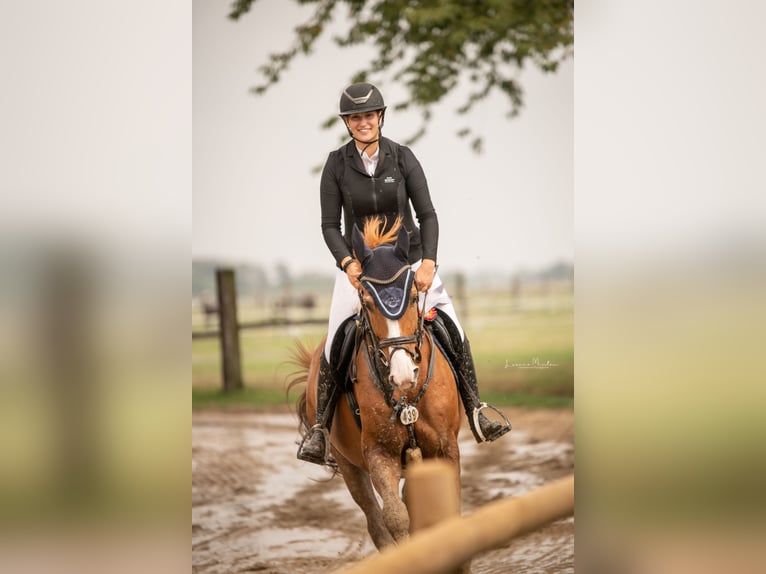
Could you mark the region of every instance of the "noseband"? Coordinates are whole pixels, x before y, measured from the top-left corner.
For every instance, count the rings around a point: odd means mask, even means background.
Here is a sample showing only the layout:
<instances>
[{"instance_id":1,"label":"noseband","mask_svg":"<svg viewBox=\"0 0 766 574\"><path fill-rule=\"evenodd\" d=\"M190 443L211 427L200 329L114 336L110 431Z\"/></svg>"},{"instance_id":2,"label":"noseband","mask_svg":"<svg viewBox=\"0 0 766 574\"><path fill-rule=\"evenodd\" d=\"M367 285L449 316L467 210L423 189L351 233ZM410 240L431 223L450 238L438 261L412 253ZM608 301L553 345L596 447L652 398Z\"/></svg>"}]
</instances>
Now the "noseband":
<instances>
[{"instance_id":1,"label":"noseband","mask_svg":"<svg viewBox=\"0 0 766 574\"><path fill-rule=\"evenodd\" d=\"M436 351L431 333L424 328L426 296L424 296L422 309L419 309L418 329L414 334L396 337L380 338L373 331L368 310L364 304L364 286L358 292L360 304L356 347L360 347L361 339L365 342L364 348L368 369L374 383L382 393L386 402L392 409L390 423L398 416L409 432L410 449L418 448L413 426L418 418L417 405L427 390L434 370ZM390 358L396 350L405 350L417 364L421 362L421 348L424 332L429 341L430 353L425 379L416 397L410 402L404 394L398 401L394 399L394 390L389 381L390 373ZM391 279L381 280L365 276L360 277L360 281L382 285L389 285L404 272L411 269L409 265L405 265ZM381 302L379 297L374 297L376 306L381 310ZM416 344L414 353L405 345ZM388 347L390 351L387 357L384 349ZM404 305L410 294L406 294Z\"/></svg>"},{"instance_id":2,"label":"noseband","mask_svg":"<svg viewBox=\"0 0 766 574\"><path fill-rule=\"evenodd\" d=\"M417 364L421 361L421 346L422 342L423 326L422 315L419 321L417 330L414 334L394 337L380 338L375 334L370 323L369 314L362 301L363 297L361 290L359 293L361 305L361 309L360 316L363 330L368 343L369 350L381 363L387 370L390 363L390 358L396 350L406 351ZM414 351L405 345L416 344ZM384 351L387 347L391 347L387 356Z\"/></svg>"},{"instance_id":3,"label":"noseband","mask_svg":"<svg viewBox=\"0 0 766 574\"><path fill-rule=\"evenodd\" d=\"M368 354L375 358L375 372L382 381L388 381L390 358L396 350L405 351L418 364L421 360L421 349L423 333L423 319L426 301L423 297L423 307L419 314L418 329L414 334L394 337L380 338L373 331L368 312L364 304L364 287L358 291L361 306L360 314L361 324L367 344ZM410 265L404 265L390 278L383 280L363 275L358 281L375 285L388 286L392 284L404 273L411 270ZM374 300L376 305L381 308L380 298L376 296ZM403 296L405 306L410 295L405 292ZM415 351L411 350L407 345L415 344ZM390 347L388 355L383 350Z\"/></svg>"}]
</instances>

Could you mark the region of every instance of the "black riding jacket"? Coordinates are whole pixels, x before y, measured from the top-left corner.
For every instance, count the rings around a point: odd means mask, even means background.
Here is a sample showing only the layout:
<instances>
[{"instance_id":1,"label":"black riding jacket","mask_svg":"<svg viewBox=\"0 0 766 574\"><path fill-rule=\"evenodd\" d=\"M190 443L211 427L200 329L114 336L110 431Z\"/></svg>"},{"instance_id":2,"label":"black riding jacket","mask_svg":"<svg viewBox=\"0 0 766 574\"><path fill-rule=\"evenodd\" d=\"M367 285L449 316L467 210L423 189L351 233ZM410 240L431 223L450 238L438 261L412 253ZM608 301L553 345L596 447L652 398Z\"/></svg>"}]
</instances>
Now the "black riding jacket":
<instances>
[{"instance_id":1,"label":"black riding jacket","mask_svg":"<svg viewBox=\"0 0 766 574\"><path fill-rule=\"evenodd\" d=\"M323 170L320 187L321 225L324 239L339 267L342 260L351 254L351 231L355 223L363 231L365 218L376 215L385 216L387 220L387 231L398 214L402 216L404 226L410 235L409 264L425 258L436 261L438 240L438 219L432 203L425 175L420 164L410 149L386 138L381 138L379 142L379 158L374 176L368 176L353 139L340 148L330 153ZM415 224L410 204L414 209L419 225ZM343 212L343 235L341 231L341 212Z\"/></svg>"}]
</instances>

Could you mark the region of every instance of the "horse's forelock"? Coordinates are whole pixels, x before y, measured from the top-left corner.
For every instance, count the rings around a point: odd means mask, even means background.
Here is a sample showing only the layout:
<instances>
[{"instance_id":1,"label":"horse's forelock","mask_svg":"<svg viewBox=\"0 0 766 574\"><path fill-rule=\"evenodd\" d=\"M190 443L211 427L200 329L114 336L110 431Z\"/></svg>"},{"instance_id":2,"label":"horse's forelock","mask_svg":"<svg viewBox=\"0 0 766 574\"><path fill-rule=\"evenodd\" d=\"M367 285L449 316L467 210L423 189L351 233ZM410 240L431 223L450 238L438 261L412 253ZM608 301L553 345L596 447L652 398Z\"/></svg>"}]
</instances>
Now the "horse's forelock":
<instances>
[{"instance_id":1,"label":"horse's forelock","mask_svg":"<svg viewBox=\"0 0 766 574\"><path fill-rule=\"evenodd\" d=\"M383 244L392 243L396 241L397 235L402 223L402 216L397 216L392 226L388 231L384 232L387 222L387 217L374 216L366 219L363 232L364 241L369 248L373 249Z\"/></svg>"}]
</instances>

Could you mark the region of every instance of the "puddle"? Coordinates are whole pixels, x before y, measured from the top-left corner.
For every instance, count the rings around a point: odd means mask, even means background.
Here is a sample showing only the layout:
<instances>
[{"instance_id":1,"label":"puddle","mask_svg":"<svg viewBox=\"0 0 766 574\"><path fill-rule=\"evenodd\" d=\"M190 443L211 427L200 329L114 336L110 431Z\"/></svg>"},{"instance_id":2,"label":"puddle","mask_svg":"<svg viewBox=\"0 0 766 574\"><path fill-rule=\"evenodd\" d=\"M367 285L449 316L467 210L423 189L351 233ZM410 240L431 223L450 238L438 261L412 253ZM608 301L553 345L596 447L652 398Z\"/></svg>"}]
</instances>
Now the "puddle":
<instances>
[{"instance_id":1,"label":"puddle","mask_svg":"<svg viewBox=\"0 0 766 574\"><path fill-rule=\"evenodd\" d=\"M491 498L501 497L514 497L519 496L533 490L540 485L544 484L545 480L537 474L521 471L511 471L507 472L496 472L488 473L484 475L487 487L487 492Z\"/></svg>"},{"instance_id":2,"label":"puddle","mask_svg":"<svg viewBox=\"0 0 766 574\"><path fill-rule=\"evenodd\" d=\"M514 544L514 549L510 557L514 571L535 572L546 572L549 568L557 566L556 573L574 572L573 561L571 567L561 567L560 558L563 549L573 549L573 538L565 536L536 536L533 543L521 544L521 540Z\"/></svg>"},{"instance_id":3,"label":"puddle","mask_svg":"<svg viewBox=\"0 0 766 574\"><path fill-rule=\"evenodd\" d=\"M514 456L535 462L544 462L552 460L564 460L574 452L571 444L546 441L548 442L539 442L528 444L513 444L511 450Z\"/></svg>"},{"instance_id":4,"label":"puddle","mask_svg":"<svg viewBox=\"0 0 766 574\"><path fill-rule=\"evenodd\" d=\"M341 556L352 558L359 558L375 551L374 545L367 541L367 535L357 541L352 541L343 533L332 532L325 529L299 528L273 528L258 532L250 539L256 549L257 556L262 559L314 557L330 557L335 558ZM316 543L321 540L321 544Z\"/></svg>"},{"instance_id":5,"label":"puddle","mask_svg":"<svg viewBox=\"0 0 766 574\"><path fill-rule=\"evenodd\" d=\"M297 435L297 431L299 423L297 415L290 413L284 414L267 414L259 415L259 424L261 423L266 426L283 427L292 431Z\"/></svg>"},{"instance_id":6,"label":"puddle","mask_svg":"<svg viewBox=\"0 0 766 574\"><path fill-rule=\"evenodd\" d=\"M192 509L193 571L197 574L222 574L247 570L254 559L259 567L267 562L270 574L312 574L317 571L317 559L323 560L324 571L330 571L348 561L358 560L376 551L366 531L362 514L350 496L341 477L330 479L331 473L320 467L297 460L295 454L299 437L295 415L290 414L219 413L209 417L202 416L192 428L192 458L193 500L199 501ZM490 445L477 445L469 429L464 428L459 443L463 467L472 469L464 477L464 484L490 498L519 496L549 481L552 473L572 466L573 444L548 441L533 442L532 435L516 430L507 441ZM574 559L573 519L558 522L554 530L538 532L505 548L476 559L474 572L495 574L508 571L569 572ZM313 516L314 522L284 521L286 508ZM326 525L319 508L329 508ZM550 460L560 461L561 466L551 469ZM325 488L309 488L317 483L325 483ZM308 490L312 493L308 498L300 496ZM464 507L465 514L473 511L470 507Z\"/></svg>"},{"instance_id":7,"label":"puddle","mask_svg":"<svg viewBox=\"0 0 766 574\"><path fill-rule=\"evenodd\" d=\"M231 449L231 436L234 431L218 427L212 427L208 426L202 427L196 427L192 426L192 445L204 444L205 450L211 450L217 452L224 452Z\"/></svg>"}]
</instances>

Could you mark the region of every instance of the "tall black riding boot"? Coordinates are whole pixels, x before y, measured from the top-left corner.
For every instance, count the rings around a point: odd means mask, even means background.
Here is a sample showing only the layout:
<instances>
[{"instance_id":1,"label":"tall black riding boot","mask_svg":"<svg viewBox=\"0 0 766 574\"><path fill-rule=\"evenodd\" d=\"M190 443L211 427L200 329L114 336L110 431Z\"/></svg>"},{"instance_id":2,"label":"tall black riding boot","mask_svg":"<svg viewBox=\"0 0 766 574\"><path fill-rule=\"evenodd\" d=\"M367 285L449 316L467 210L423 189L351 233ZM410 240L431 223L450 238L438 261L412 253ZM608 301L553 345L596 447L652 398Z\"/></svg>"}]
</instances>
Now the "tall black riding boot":
<instances>
[{"instance_id":1,"label":"tall black riding boot","mask_svg":"<svg viewBox=\"0 0 766 574\"><path fill-rule=\"evenodd\" d=\"M329 430L337 398L340 394L340 386L337 382L334 369L331 367L322 352L321 356L318 375L316 424L310 429L300 445L297 455L298 459L321 465L327 464L329 453Z\"/></svg>"},{"instance_id":2,"label":"tall black riding boot","mask_svg":"<svg viewBox=\"0 0 766 574\"><path fill-rule=\"evenodd\" d=\"M463 340L462 350L457 355L457 371L460 393L472 432L479 443L493 441L499 438L511 430L511 426L505 415L492 406L480 401L475 369L468 339ZM504 419L504 423L489 420L480 411L487 407L493 409Z\"/></svg>"}]
</instances>

